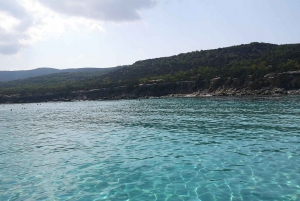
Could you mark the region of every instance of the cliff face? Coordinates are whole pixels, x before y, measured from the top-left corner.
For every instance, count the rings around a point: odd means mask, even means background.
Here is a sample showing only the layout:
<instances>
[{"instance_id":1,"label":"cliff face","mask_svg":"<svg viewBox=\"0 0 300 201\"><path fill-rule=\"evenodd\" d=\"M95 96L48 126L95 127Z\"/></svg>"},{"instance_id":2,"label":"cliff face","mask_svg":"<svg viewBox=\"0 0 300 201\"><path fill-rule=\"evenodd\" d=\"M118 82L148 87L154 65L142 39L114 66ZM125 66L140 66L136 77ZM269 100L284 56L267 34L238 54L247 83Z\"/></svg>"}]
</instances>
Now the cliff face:
<instances>
[{"instance_id":1,"label":"cliff face","mask_svg":"<svg viewBox=\"0 0 300 201\"><path fill-rule=\"evenodd\" d=\"M253 83L251 76L245 77L243 79L239 79L228 77L218 77L211 79L196 79L195 81L169 82L165 82L161 81L148 84L131 85L125 86L106 88L95 89L84 91L85 90L75 91L68 93L51 93L30 95L32 94L22 95L0 96L0 103L25 103L36 102L59 101L90 100L102 100L125 99L134 99L144 97L182 96L190 94L194 96L212 95L213 96L242 96L246 95L253 96L253 95L260 96L273 96L277 95L300 94L300 71L290 71L288 72L267 74L259 83Z\"/></svg>"},{"instance_id":2,"label":"cliff face","mask_svg":"<svg viewBox=\"0 0 300 201\"><path fill-rule=\"evenodd\" d=\"M284 94L288 94L288 91L298 91L300 88L300 71L287 71L289 72L277 73L273 73L265 75L262 79L254 79L252 75L237 78L227 77L219 77L209 80L197 80L195 84L198 91L200 91L217 95L267 95Z\"/></svg>"}]
</instances>

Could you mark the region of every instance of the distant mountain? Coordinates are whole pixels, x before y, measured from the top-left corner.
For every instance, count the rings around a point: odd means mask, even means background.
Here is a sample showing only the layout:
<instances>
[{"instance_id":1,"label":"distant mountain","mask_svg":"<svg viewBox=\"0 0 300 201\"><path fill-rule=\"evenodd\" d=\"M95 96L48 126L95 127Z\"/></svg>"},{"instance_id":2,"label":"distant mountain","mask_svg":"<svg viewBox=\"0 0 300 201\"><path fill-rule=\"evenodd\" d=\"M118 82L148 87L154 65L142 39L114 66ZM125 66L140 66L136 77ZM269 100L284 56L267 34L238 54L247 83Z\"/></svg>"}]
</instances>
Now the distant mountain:
<instances>
[{"instance_id":1,"label":"distant mountain","mask_svg":"<svg viewBox=\"0 0 300 201\"><path fill-rule=\"evenodd\" d=\"M69 69L70 73L65 70L49 69L35 69L38 71L53 73L51 74L6 82L0 82L0 99L2 95L2 102L33 102L33 97L38 96L34 101L46 101L54 99L58 100L62 98L67 99L72 99L84 96L91 99L109 98L110 99L149 96L160 96L179 93L194 93L198 92L209 93L233 95L238 94L266 94L279 93L284 94L289 92L286 91L296 90L300 92L300 44L292 44L280 45L254 42L254 43L247 44L210 50L203 50L180 54L174 56L138 61L131 65L112 68L94 70L92 69ZM55 94L55 97L45 97L45 94ZM22 74L25 76L27 72Z\"/></svg>"},{"instance_id":2,"label":"distant mountain","mask_svg":"<svg viewBox=\"0 0 300 201\"><path fill-rule=\"evenodd\" d=\"M0 82L5 82L15 80L23 79L27 78L40 76L58 73L68 73L87 72L102 72L107 71L108 68L88 68L68 69L64 69L62 70L53 68L49 68L45 67L46 68L39 68L31 70L11 71L0 71Z\"/></svg>"}]
</instances>

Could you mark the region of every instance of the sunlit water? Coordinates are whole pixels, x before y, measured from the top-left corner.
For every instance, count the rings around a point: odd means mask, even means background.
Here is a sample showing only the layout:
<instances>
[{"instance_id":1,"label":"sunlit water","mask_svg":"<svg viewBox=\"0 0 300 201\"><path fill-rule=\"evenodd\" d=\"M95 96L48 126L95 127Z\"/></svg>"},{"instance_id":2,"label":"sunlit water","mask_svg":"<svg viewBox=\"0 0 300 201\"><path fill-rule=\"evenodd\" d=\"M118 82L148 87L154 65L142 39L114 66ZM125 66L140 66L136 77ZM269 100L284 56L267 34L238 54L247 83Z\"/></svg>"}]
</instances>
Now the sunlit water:
<instances>
[{"instance_id":1,"label":"sunlit water","mask_svg":"<svg viewBox=\"0 0 300 201\"><path fill-rule=\"evenodd\" d=\"M273 200L300 200L300 96L263 99L237 98L164 99L83 102L0 105L0 201L62 200L87 201L91 200L128 201L208 201L233 200L238 201Z\"/></svg>"}]
</instances>

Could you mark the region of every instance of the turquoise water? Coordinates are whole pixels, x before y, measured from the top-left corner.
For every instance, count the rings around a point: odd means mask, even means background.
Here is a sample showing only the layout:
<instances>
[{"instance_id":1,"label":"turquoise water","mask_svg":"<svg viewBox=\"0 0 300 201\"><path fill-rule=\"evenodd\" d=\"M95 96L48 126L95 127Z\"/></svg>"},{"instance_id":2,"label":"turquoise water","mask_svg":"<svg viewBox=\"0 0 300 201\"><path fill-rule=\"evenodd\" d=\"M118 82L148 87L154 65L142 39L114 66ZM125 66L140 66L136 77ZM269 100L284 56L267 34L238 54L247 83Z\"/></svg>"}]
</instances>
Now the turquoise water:
<instances>
[{"instance_id":1,"label":"turquoise water","mask_svg":"<svg viewBox=\"0 0 300 201\"><path fill-rule=\"evenodd\" d=\"M66 200L83 201L95 200L123 201L209 201L232 200L237 201L274 200L300 200L300 96L263 99L238 98L162 99L83 102L4 105L0 105L0 201Z\"/></svg>"}]
</instances>

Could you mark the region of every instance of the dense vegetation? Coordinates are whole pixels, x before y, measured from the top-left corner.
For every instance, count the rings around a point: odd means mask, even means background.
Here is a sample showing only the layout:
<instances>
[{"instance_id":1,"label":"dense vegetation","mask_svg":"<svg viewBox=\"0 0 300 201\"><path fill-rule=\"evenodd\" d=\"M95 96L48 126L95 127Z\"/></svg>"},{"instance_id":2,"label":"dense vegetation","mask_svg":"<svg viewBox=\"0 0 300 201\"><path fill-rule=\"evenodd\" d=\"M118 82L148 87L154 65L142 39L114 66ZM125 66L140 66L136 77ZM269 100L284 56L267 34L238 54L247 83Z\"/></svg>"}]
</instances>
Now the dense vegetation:
<instances>
[{"instance_id":1,"label":"dense vegetation","mask_svg":"<svg viewBox=\"0 0 300 201\"><path fill-rule=\"evenodd\" d=\"M106 72L111 71L111 68L88 68L68 69L63 69L63 70L51 68L43 67L44 68L39 68L31 70L10 71L0 71L0 82L4 82L22 79L26 79L27 78L40 76L52 74L67 73L82 73L97 72L98 74L101 72Z\"/></svg>"},{"instance_id":2,"label":"dense vegetation","mask_svg":"<svg viewBox=\"0 0 300 201\"><path fill-rule=\"evenodd\" d=\"M73 69L63 70L52 69L55 71L49 71L49 69L38 69L39 71L43 70L43 72L57 72L51 74L34 77L30 77L25 79L17 80L6 82L0 82L0 93L3 94L37 94L49 93L62 92L62 91L67 92L78 89L86 89L84 83L89 83L89 81L99 77L102 75L115 71L123 67L93 69L94 68ZM33 75L30 71L27 75Z\"/></svg>"},{"instance_id":3,"label":"dense vegetation","mask_svg":"<svg viewBox=\"0 0 300 201\"><path fill-rule=\"evenodd\" d=\"M194 90L198 90L209 86L211 87L212 79L217 79L213 87L215 89L222 86L234 88L246 88L254 90L266 87L277 87L287 89L300 89L300 76L296 73L286 73L300 70L300 44L277 45L264 43L250 43L252 44L242 45L203 51L197 51L164 58L151 59L137 62L131 65L121 67L112 71L107 71L98 73L72 73L63 73L47 76L43 76L10 82L0 83L0 94L4 95L21 94L27 94L62 93L70 93L77 90L87 90L103 88L109 88L121 86L137 86L142 84L161 83L175 83L181 81L190 81L194 82ZM277 75L275 78L272 74Z\"/></svg>"}]
</instances>

